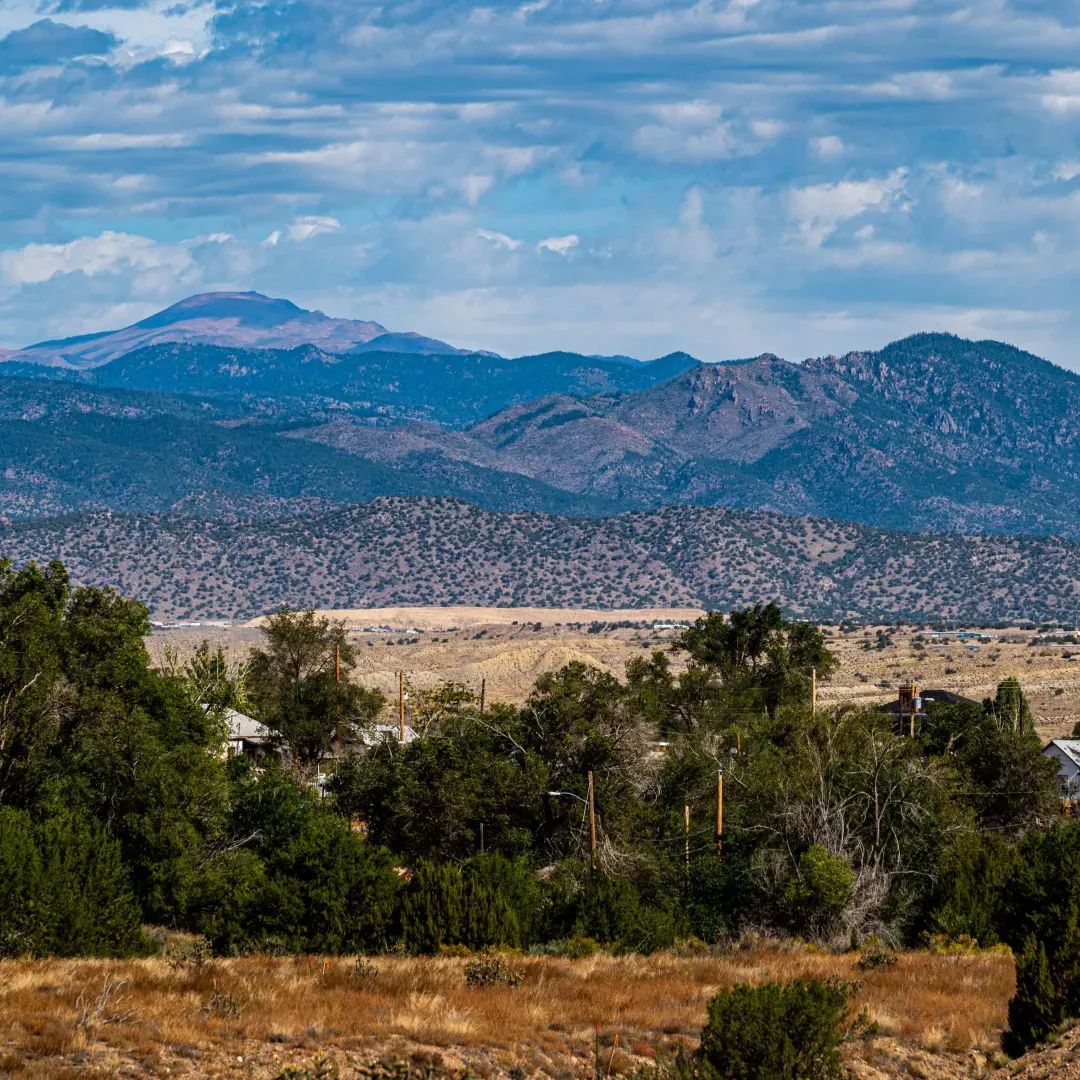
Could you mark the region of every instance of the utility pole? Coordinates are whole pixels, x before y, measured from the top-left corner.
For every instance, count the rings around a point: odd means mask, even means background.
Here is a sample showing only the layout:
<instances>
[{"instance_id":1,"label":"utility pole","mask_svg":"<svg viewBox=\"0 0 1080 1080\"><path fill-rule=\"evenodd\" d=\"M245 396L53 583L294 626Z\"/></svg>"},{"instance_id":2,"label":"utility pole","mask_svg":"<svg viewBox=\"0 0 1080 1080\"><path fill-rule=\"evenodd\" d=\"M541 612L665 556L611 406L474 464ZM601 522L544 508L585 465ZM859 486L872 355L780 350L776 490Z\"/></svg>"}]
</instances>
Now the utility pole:
<instances>
[{"instance_id":1,"label":"utility pole","mask_svg":"<svg viewBox=\"0 0 1080 1080\"><path fill-rule=\"evenodd\" d=\"M482 678L480 697L480 713L483 714L485 710L486 679L487 678Z\"/></svg>"},{"instance_id":2,"label":"utility pole","mask_svg":"<svg viewBox=\"0 0 1080 1080\"><path fill-rule=\"evenodd\" d=\"M405 745L406 738L405 719L405 679L404 672L400 670L399 675L399 742L401 746Z\"/></svg>"},{"instance_id":3,"label":"utility pole","mask_svg":"<svg viewBox=\"0 0 1080 1080\"><path fill-rule=\"evenodd\" d=\"M590 770L588 774L588 808L590 827L591 861L592 870L595 872L597 868L596 855L596 850L597 846L593 774Z\"/></svg>"},{"instance_id":4,"label":"utility pole","mask_svg":"<svg viewBox=\"0 0 1080 1080\"><path fill-rule=\"evenodd\" d=\"M816 667L811 669L811 709L812 715L816 715L817 699L817 686Z\"/></svg>"},{"instance_id":5,"label":"utility pole","mask_svg":"<svg viewBox=\"0 0 1080 1080\"><path fill-rule=\"evenodd\" d=\"M335 680L337 684L340 684L341 679L340 662L340 644L335 642Z\"/></svg>"},{"instance_id":6,"label":"utility pole","mask_svg":"<svg viewBox=\"0 0 1080 1080\"><path fill-rule=\"evenodd\" d=\"M484 823L480 823L480 854L484 854Z\"/></svg>"},{"instance_id":7,"label":"utility pole","mask_svg":"<svg viewBox=\"0 0 1080 1080\"><path fill-rule=\"evenodd\" d=\"M690 808L689 804L684 804L685 836L685 862L687 873L689 872L690 860Z\"/></svg>"},{"instance_id":8,"label":"utility pole","mask_svg":"<svg viewBox=\"0 0 1080 1080\"><path fill-rule=\"evenodd\" d=\"M722 853L723 804L723 777L722 770L717 770L717 798L716 831L716 847L717 857L720 858Z\"/></svg>"}]
</instances>

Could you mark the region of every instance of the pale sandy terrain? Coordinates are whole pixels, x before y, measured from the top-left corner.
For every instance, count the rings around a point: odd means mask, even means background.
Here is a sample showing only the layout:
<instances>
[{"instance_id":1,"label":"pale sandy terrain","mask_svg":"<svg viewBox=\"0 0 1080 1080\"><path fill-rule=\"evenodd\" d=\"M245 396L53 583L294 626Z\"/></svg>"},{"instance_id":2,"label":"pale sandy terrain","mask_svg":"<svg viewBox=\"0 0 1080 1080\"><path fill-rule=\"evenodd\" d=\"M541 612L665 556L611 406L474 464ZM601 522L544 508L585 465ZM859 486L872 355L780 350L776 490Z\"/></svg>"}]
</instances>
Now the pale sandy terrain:
<instances>
[{"instance_id":1,"label":"pale sandy terrain","mask_svg":"<svg viewBox=\"0 0 1080 1080\"><path fill-rule=\"evenodd\" d=\"M636 622L691 622L705 613L700 608L641 608L608 610L564 608L504 607L487 608L468 606L426 607L404 606L362 609L319 611L320 615L343 621L349 629L379 626L407 627L430 630L488 626L506 626L538 622L550 625L554 624L631 621ZM260 626L264 616L244 624L248 626Z\"/></svg>"},{"instance_id":2,"label":"pale sandy terrain","mask_svg":"<svg viewBox=\"0 0 1080 1080\"><path fill-rule=\"evenodd\" d=\"M402 607L325 613L344 620L359 651L357 674L361 681L396 697L398 672L404 670L413 687L428 688L445 679L464 683L478 692L485 680L487 701L523 702L537 676L578 659L621 677L628 659L658 649L670 649L679 631L652 628L653 622L688 622L699 613L691 609L641 609L605 612L575 609ZM993 694L999 681L1012 674L1022 680L1042 734L1047 738L1068 735L1080 717L1080 646L1070 649L1031 646L1032 632L998 631L997 639L972 650L955 641L941 648L927 637L921 650L916 647L917 629L891 630L892 644L876 649L878 627L842 633L830 627L830 645L841 659L838 674L818 687L821 704L884 702L893 697L899 679L914 676L922 688L947 689L978 700ZM200 627L156 631L149 640L152 654L159 660L166 644L188 653L204 638L240 658L262 638L257 625L228 628ZM599 633L587 632L594 621L609 624ZM377 635L361 628L374 626L391 628ZM617 622L632 622L632 627L612 628ZM680 667L679 653L672 655L673 667Z\"/></svg>"}]
</instances>

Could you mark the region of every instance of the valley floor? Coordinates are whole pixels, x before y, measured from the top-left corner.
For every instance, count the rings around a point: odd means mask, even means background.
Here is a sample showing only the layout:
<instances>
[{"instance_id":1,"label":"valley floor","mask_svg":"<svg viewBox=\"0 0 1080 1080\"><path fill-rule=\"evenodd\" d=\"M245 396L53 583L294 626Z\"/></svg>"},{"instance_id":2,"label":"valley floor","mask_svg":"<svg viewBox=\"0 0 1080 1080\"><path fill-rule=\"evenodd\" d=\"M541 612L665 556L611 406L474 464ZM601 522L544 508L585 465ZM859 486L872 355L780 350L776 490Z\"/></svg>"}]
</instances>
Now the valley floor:
<instances>
[{"instance_id":1,"label":"valley floor","mask_svg":"<svg viewBox=\"0 0 1080 1080\"><path fill-rule=\"evenodd\" d=\"M861 981L859 1003L879 1029L845 1049L848 1064L860 1080L912 1075L923 1080L978 1078L1004 1061L996 1049L1014 981L1012 957L998 952L948 957L908 952L892 967L859 973L853 955L827 955L801 946L784 949L760 947L719 955L586 958L510 957L523 979L518 989L465 987L463 958L374 957L375 972L356 977L354 958L247 958L174 966L160 958L126 961L5 961L0 964L0 1075L39 1080L84 1077L273 1077L287 1066L310 1067L317 1054L325 1054L343 1079L354 1075L356 1066L383 1056L440 1062L449 1068L470 1067L479 1078L586 1080L594 1074L594 1025L599 1022L601 1068L613 1076L630 1076L637 1068L696 1044L709 998L732 983L836 975Z\"/></svg>"},{"instance_id":2,"label":"valley floor","mask_svg":"<svg viewBox=\"0 0 1080 1080\"><path fill-rule=\"evenodd\" d=\"M574 609L440 607L403 607L325 613L344 620L359 651L357 678L396 700L399 670L404 670L412 686L426 689L445 679L461 682L479 693L483 683L487 701L523 702L540 673L557 670L575 658L622 676L627 660L657 649L668 650L680 631L651 627L689 622L700 613L692 609L644 609L610 612ZM829 642L841 661L834 679L819 686L820 705L879 703L894 699L899 679L914 676L921 688L948 689L977 700L993 696L1000 679L1018 676L1030 701L1040 734L1046 739L1068 736L1080 716L1080 645L1073 649L1032 645L1035 634L1018 630L992 631L997 637L972 650L954 639L947 647L927 638L918 649L918 631L910 627L890 628L884 647L877 648L879 627L842 632L833 626ZM262 638L256 622L227 628L206 626L156 631L149 640L152 656L160 663L167 644L186 656L204 638L241 658ZM677 652L670 657L676 670L681 665ZM366 632L364 628L383 627L384 633Z\"/></svg>"}]
</instances>

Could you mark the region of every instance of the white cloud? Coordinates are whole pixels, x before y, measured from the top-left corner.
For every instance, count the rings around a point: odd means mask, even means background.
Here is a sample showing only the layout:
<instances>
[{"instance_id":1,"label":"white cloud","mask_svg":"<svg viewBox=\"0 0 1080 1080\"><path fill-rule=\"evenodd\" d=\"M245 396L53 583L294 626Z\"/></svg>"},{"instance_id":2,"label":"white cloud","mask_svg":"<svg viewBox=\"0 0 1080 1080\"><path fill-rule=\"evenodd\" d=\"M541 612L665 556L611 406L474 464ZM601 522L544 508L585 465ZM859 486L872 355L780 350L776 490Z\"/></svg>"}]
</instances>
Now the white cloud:
<instances>
[{"instance_id":1,"label":"white cloud","mask_svg":"<svg viewBox=\"0 0 1080 1080\"><path fill-rule=\"evenodd\" d=\"M568 255L574 249L579 246L580 238L573 233L565 236L544 238L537 245L537 251L549 251L564 257Z\"/></svg>"},{"instance_id":2,"label":"white cloud","mask_svg":"<svg viewBox=\"0 0 1080 1080\"><path fill-rule=\"evenodd\" d=\"M834 135L827 135L812 139L810 143L810 149L817 158L824 161L836 160L844 155L846 148L842 139Z\"/></svg>"},{"instance_id":3,"label":"white cloud","mask_svg":"<svg viewBox=\"0 0 1080 1080\"><path fill-rule=\"evenodd\" d=\"M109 151L136 149L179 148L188 145L190 140L187 134L176 132L146 133L141 134L120 132L93 132L76 136L55 136L51 141L56 145L67 149Z\"/></svg>"},{"instance_id":4,"label":"white cloud","mask_svg":"<svg viewBox=\"0 0 1080 1080\"><path fill-rule=\"evenodd\" d=\"M841 223L854 218L871 209L884 210L897 202L905 190L907 170L899 168L888 177L861 181L842 181L837 183L816 185L790 191L788 199L790 210L797 222L800 235L808 248L818 248L833 234Z\"/></svg>"},{"instance_id":5,"label":"white cloud","mask_svg":"<svg viewBox=\"0 0 1080 1080\"><path fill-rule=\"evenodd\" d=\"M341 222L335 218L326 216L304 216L296 219L288 228L288 236L291 241L302 242L316 236L337 231L341 228Z\"/></svg>"},{"instance_id":6,"label":"white cloud","mask_svg":"<svg viewBox=\"0 0 1080 1080\"><path fill-rule=\"evenodd\" d=\"M0 274L7 285L17 288L46 282L59 275L79 273L89 276L119 272L123 269L146 270L166 269L180 274L192 266L192 256L183 245L163 245L145 237L105 230L98 237L82 237L65 244L47 244L33 243L19 249L11 249L0 252Z\"/></svg>"},{"instance_id":7,"label":"white cloud","mask_svg":"<svg viewBox=\"0 0 1080 1080\"><path fill-rule=\"evenodd\" d=\"M262 245L268 247L272 247L276 246L281 238L282 234L280 230L274 230L262 241Z\"/></svg>"},{"instance_id":8,"label":"white cloud","mask_svg":"<svg viewBox=\"0 0 1080 1080\"><path fill-rule=\"evenodd\" d=\"M477 229L476 235L481 238L490 241L497 247L504 248L510 250L515 250L522 246L522 241L511 237L503 233L498 232L485 229Z\"/></svg>"}]
</instances>

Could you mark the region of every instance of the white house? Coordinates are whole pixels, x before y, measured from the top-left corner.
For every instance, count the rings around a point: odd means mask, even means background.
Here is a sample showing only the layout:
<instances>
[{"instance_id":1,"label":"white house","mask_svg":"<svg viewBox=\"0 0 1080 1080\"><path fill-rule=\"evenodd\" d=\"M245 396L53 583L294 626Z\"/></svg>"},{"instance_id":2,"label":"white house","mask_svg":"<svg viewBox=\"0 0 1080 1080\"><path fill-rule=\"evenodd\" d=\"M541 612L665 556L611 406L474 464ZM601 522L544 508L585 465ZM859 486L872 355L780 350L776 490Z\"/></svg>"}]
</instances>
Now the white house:
<instances>
[{"instance_id":1,"label":"white house","mask_svg":"<svg viewBox=\"0 0 1080 1080\"><path fill-rule=\"evenodd\" d=\"M1058 779L1064 797L1073 799L1080 793L1080 740L1068 739L1051 740L1043 751L1043 755L1055 759L1058 765Z\"/></svg>"},{"instance_id":2,"label":"white house","mask_svg":"<svg viewBox=\"0 0 1080 1080\"><path fill-rule=\"evenodd\" d=\"M271 733L265 726L252 718L233 709L228 709L225 714L225 720L228 727L228 752L230 756L244 754L255 757L271 748L273 740Z\"/></svg>"}]
</instances>

